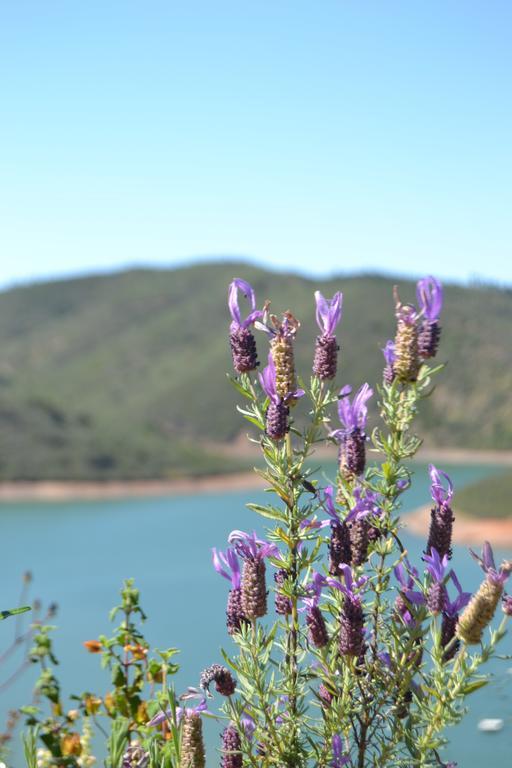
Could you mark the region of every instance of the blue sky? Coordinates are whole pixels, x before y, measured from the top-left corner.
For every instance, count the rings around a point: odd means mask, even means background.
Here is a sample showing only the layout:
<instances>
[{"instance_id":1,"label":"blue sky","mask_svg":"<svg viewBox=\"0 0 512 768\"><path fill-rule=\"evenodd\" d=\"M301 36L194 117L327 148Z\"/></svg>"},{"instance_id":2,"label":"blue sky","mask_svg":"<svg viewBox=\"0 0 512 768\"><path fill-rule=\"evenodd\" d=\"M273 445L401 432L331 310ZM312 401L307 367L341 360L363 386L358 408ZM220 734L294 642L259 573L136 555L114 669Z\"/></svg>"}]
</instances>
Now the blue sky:
<instances>
[{"instance_id":1,"label":"blue sky","mask_svg":"<svg viewBox=\"0 0 512 768\"><path fill-rule=\"evenodd\" d=\"M512 87L512 2L463 1L259 0L167 2L123 0L26 0L0 4L0 283L137 264L174 264L197 258L241 255L264 264L316 274L365 269L415 274L427 272L463 281L475 277L512 284Z\"/></svg>"}]
</instances>

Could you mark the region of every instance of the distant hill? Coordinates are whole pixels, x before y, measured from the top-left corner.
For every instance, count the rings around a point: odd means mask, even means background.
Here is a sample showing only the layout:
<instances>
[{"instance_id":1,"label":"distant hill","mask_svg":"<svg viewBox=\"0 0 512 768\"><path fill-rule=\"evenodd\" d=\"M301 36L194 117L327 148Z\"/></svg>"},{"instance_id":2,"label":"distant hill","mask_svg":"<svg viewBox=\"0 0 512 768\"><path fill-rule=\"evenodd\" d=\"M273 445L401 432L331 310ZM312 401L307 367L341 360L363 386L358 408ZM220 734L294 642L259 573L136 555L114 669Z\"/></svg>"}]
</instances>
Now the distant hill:
<instances>
[{"instance_id":1,"label":"distant hill","mask_svg":"<svg viewBox=\"0 0 512 768\"><path fill-rule=\"evenodd\" d=\"M226 303L227 285L233 276L246 277L255 287L259 302L269 298L275 311L290 309L303 321L296 346L299 369L309 377L315 334L313 290L320 288L327 296L340 289L344 292L344 318L338 334L342 346L339 384L380 381L383 360L380 348L394 333L392 285L399 281L402 299L413 299L414 284L371 275L314 281L292 274L274 274L243 264L221 262L171 270L140 270L18 287L0 294L0 479L78 479L163 477L234 469L241 464L211 448L212 441L230 441L245 427L233 409L238 398L224 376L231 368L227 337L229 318ZM440 359L450 361L434 396L426 404L418 427L431 445L482 448L512 448L512 291L492 288L447 286ZM266 356L267 340L258 334L260 360Z\"/></svg>"},{"instance_id":2,"label":"distant hill","mask_svg":"<svg viewBox=\"0 0 512 768\"><path fill-rule=\"evenodd\" d=\"M455 513L477 518L492 518L507 519L512 518L512 471L504 471L499 474L479 481L468 486L456 493Z\"/></svg>"}]
</instances>

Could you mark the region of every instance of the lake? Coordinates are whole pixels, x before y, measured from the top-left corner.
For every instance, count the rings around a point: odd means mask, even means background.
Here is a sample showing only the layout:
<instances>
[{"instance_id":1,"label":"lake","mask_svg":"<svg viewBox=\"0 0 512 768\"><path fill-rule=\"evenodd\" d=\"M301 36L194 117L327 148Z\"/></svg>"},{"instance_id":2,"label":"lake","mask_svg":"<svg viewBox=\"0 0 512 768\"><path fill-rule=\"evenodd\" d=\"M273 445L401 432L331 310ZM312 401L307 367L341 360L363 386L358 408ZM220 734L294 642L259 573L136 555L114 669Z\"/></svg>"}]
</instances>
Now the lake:
<instances>
[{"instance_id":1,"label":"lake","mask_svg":"<svg viewBox=\"0 0 512 768\"><path fill-rule=\"evenodd\" d=\"M94 502L84 501L54 503L3 503L0 507L2 539L1 608L16 605L22 573L29 568L34 575L33 593L47 604L55 600L59 605L55 646L60 663L60 679L65 691L79 693L85 690L103 692L108 689L108 676L99 669L99 657L87 654L81 642L109 632L108 611L117 602L120 585L125 577L134 577L142 595L142 604L148 615L147 638L156 647L176 646L181 649L179 660L182 666L177 681L179 691L197 683L202 668L221 660L219 647L231 648L225 629L225 606L228 584L211 568L211 546L225 547L227 534L234 528L264 531L261 519L243 506L248 500L261 501L269 497L261 491L238 492ZM462 725L450 731L451 744L445 758L459 761L459 767L478 768L491 758L494 768L509 766L512 745L512 661L497 660L489 667L495 674L492 685L468 698L472 709ZM34 675L32 668L0 697L2 724L7 710L29 702ZM481 581L481 572L464 547L455 547L453 563L466 590L474 590ZM425 466L417 464L415 486L404 496L404 513L429 502L429 482ZM491 466L445 466L457 488L500 470ZM499 734L484 734L477 731L477 722L483 717L502 717L506 725ZM210 722L207 727L209 756L207 765L218 766L218 728ZM418 562L425 541L406 534L402 536L414 562ZM14 618L0 624L1 649L11 639ZM24 765L18 745L13 745L13 767L20 768ZM512 654L512 641L509 635L502 643L501 654ZM497 551L498 558L512 556L512 552ZM3 668L0 683L8 672Z\"/></svg>"}]
</instances>

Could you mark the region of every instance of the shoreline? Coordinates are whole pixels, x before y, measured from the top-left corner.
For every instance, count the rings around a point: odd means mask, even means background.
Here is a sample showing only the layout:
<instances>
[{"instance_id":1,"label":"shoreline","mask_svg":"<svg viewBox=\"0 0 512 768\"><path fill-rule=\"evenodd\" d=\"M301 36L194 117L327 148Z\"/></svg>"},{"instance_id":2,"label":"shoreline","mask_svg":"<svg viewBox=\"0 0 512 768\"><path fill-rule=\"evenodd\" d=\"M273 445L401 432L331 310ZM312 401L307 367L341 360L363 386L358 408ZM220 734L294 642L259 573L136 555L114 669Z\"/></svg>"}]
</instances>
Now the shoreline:
<instances>
[{"instance_id":1,"label":"shoreline","mask_svg":"<svg viewBox=\"0 0 512 768\"><path fill-rule=\"evenodd\" d=\"M453 527L453 541L458 544L483 545L484 541L489 541L495 549L512 547L512 519L486 518L479 519L466 516L459 512L455 511L455 521ZM419 508L410 513L405 513L402 518L405 528L417 536L424 538L428 537L431 505L427 505Z\"/></svg>"},{"instance_id":2,"label":"shoreline","mask_svg":"<svg viewBox=\"0 0 512 768\"><path fill-rule=\"evenodd\" d=\"M34 481L0 482L0 502L21 501L57 501L113 499L181 495L203 493L258 489L263 488L266 484L253 470L248 471L172 479L140 480L91 481ZM425 462L464 464L494 464L505 467L512 467L512 451L473 451L456 448L424 448L419 451L416 459ZM332 457L332 451L326 452L321 449L316 451L318 458ZM418 511L409 514L408 518L414 526L421 523L412 521ZM479 521L465 519L472 524ZM512 545L512 520L510 541ZM500 520L502 527L506 521ZM424 526L420 530L423 535Z\"/></svg>"}]
</instances>

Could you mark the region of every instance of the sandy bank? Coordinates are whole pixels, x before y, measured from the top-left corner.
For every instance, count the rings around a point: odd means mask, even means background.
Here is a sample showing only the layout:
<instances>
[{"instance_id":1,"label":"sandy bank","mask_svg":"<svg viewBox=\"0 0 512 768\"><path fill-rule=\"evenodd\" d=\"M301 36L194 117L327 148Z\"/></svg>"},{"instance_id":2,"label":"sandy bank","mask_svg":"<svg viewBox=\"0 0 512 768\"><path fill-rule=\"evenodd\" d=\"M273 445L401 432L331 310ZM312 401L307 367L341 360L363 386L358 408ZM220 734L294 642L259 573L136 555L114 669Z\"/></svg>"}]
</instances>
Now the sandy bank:
<instances>
[{"instance_id":1,"label":"sandy bank","mask_svg":"<svg viewBox=\"0 0 512 768\"><path fill-rule=\"evenodd\" d=\"M497 548L512 547L512 519L505 520L494 518L479 519L465 516L455 511L455 518L453 533L453 539L456 543L480 546L486 540L490 542L492 546ZM407 529L411 532L423 538L428 536L430 520L430 506L426 506L402 517Z\"/></svg>"},{"instance_id":2,"label":"sandy bank","mask_svg":"<svg viewBox=\"0 0 512 768\"><path fill-rule=\"evenodd\" d=\"M91 500L174 495L234 491L263 487L263 481L253 471L226 475L209 476L200 478L187 478L172 480L124 481L100 482L34 482L0 483L0 501L61 501L83 499Z\"/></svg>"},{"instance_id":3,"label":"sandy bank","mask_svg":"<svg viewBox=\"0 0 512 768\"><path fill-rule=\"evenodd\" d=\"M158 496L247 490L264 487L263 481L252 471L193 478L185 478L169 480L83 482L45 481L0 483L0 501L63 501L77 499L109 499L133 497ZM491 464L512 467L512 451L505 452L493 451L472 451L461 449L440 449L426 448L420 450L416 458L421 461L438 463L441 467L444 463L463 464ZM335 460L336 453L334 447L322 446L315 451L316 458ZM234 455L234 445L219 447L219 451L227 455ZM244 455L258 461L258 451L251 446ZM410 515L411 525L420 524L414 522ZM500 526L504 526L504 521L499 521Z\"/></svg>"}]
</instances>

